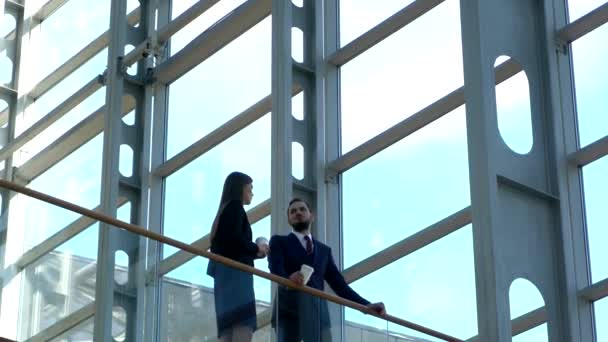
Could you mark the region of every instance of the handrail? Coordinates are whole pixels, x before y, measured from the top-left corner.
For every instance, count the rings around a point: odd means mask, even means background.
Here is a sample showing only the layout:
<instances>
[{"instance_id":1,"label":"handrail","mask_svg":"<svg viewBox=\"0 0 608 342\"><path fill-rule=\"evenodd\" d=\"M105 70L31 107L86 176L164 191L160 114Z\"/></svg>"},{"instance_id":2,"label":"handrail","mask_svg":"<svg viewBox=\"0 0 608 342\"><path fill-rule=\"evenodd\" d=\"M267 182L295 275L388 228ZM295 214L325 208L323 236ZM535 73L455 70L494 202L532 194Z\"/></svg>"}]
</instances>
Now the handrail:
<instances>
[{"instance_id":1,"label":"handrail","mask_svg":"<svg viewBox=\"0 0 608 342\"><path fill-rule=\"evenodd\" d=\"M284 286L336 303L391 322L446 341L453 342L462 342L464 341L451 336L403 319L393 316L387 314L381 315L361 304L306 286L299 285L285 278L269 273L260 270L214 253L199 249L190 245L154 232L145 229L137 225L131 224L60 199L19 185L10 181L0 179L0 187L11 190L89 217L105 223L125 230L186 251L209 259L239 270L256 275Z\"/></svg>"}]
</instances>

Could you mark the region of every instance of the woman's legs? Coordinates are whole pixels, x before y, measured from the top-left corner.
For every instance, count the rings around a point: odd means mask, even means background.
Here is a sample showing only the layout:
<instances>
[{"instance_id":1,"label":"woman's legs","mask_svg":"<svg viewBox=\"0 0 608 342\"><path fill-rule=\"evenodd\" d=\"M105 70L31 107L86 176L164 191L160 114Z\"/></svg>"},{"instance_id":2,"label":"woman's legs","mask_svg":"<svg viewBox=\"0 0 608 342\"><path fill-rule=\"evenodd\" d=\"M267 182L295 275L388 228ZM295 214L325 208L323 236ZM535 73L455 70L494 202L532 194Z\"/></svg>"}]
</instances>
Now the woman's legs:
<instances>
[{"instance_id":1,"label":"woman's legs","mask_svg":"<svg viewBox=\"0 0 608 342\"><path fill-rule=\"evenodd\" d=\"M253 330L248 326L240 326L240 325L234 327L231 332L232 338L232 342L250 342L252 339L253 334Z\"/></svg>"},{"instance_id":2,"label":"woman's legs","mask_svg":"<svg viewBox=\"0 0 608 342\"><path fill-rule=\"evenodd\" d=\"M232 342L232 329L228 329L223 332L222 336L219 337L219 341L222 342Z\"/></svg>"}]
</instances>

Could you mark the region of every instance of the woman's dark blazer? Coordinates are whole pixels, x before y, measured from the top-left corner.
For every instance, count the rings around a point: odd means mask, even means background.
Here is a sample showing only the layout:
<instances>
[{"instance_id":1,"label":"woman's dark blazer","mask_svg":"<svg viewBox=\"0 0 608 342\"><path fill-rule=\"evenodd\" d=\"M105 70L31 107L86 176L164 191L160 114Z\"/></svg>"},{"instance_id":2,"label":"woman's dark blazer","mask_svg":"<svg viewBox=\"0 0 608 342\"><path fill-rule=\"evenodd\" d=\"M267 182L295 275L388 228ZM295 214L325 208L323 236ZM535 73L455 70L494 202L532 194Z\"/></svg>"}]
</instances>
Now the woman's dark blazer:
<instances>
[{"instance_id":1,"label":"woman's dark blazer","mask_svg":"<svg viewBox=\"0 0 608 342\"><path fill-rule=\"evenodd\" d=\"M252 240L252 231L245 211L242 202L234 199L227 204L220 215L216 232L211 245L211 252L221 255L254 267L254 259L257 258L258 246Z\"/></svg>"}]
</instances>

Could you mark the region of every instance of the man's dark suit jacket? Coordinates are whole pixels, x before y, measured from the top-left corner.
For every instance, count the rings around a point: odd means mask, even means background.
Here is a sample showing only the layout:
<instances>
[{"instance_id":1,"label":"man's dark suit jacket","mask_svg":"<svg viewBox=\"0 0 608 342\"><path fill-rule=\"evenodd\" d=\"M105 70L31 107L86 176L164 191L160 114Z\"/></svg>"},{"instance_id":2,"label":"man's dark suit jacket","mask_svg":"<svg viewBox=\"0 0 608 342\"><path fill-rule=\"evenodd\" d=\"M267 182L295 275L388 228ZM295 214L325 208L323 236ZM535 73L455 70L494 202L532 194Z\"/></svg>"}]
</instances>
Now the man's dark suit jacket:
<instances>
[{"instance_id":1,"label":"man's dark suit jacket","mask_svg":"<svg viewBox=\"0 0 608 342\"><path fill-rule=\"evenodd\" d=\"M324 279L328 283L334 292L339 296L366 306L369 302L354 291L345 281L334 261L330 247L318 241L313 238L314 249L312 255L308 255L306 251L294 233L284 236L274 235L270 241L270 252L268 256L270 271L274 274L287 278L293 273L301 269L303 263L315 268L307 286L324 291ZM302 315L320 315L321 326L329 326L329 317L326 302L317 300L306 294L280 286L278 292L279 320L313 320L318 317L302 317ZM310 302L312 299L321 304L312 306L319 308L317 312L311 312L310 308L302 311L303 301ZM273 327L276 320L276 312L273 312Z\"/></svg>"}]
</instances>

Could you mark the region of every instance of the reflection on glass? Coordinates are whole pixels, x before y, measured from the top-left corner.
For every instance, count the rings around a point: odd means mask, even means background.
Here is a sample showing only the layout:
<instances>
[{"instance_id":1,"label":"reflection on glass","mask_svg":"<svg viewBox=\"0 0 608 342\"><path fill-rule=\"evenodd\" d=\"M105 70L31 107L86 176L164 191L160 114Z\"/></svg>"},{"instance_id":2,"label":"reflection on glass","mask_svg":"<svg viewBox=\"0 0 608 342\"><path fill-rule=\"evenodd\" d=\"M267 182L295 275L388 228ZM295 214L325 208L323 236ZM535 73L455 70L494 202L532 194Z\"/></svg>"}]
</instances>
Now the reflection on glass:
<instances>
[{"instance_id":1,"label":"reflection on glass","mask_svg":"<svg viewBox=\"0 0 608 342\"><path fill-rule=\"evenodd\" d=\"M86 319L92 316L94 312L93 305L95 299L97 243L98 224L95 225L76 236L53 251L46 254L23 270L24 282L21 294L21 301L19 313L21 338L26 339L39 334L47 336L45 330L68 316L80 312L84 315L80 317ZM75 329L71 330L71 335L88 335L87 326L81 326L81 330Z\"/></svg>"},{"instance_id":2,"label":"reflection on glass","mask_svg":"<svg viewBox=\"0 0 608 342\"><path fill-rule=\"evenodd\" d=\"M216 306L214 290L214 280L206 274L207 264L207 259L197 257L191 263L181 266L190 270L178 270L161 278L161 301L160 340L170 342L215 340L218 335L217 331ZM243 325L255 326L252 341L270 341L271 330L270 321L270 300L267 296L270 292L270 282L256 276L246 275L239 271L228 270L227 266L222 266L221 272L235 275L239 278L246 278L254 284L254 294L255 302L252 303L255 310L254 322L250 319L243 321ZM224 318L233 319L243 318L237 307L232 310L224 311ZM190 274L189 281L174 278L172 274ZM240 292L232 292L234 299L239 299L244 294ZM196 265L195 269L191 268Z\"/></svg>"},{"instance_id":3,"label":"reflection on glass","mask_svg":"<svg viewBox=\"0 0 608 342\"><path fill-rule=\"evenodd\" d=\"M91 318L73 328L69 330L63 334L49 341L50 342L58 342L87 341L93 341L94 319L95 318Z\"/></svg>"}]
</instances>

